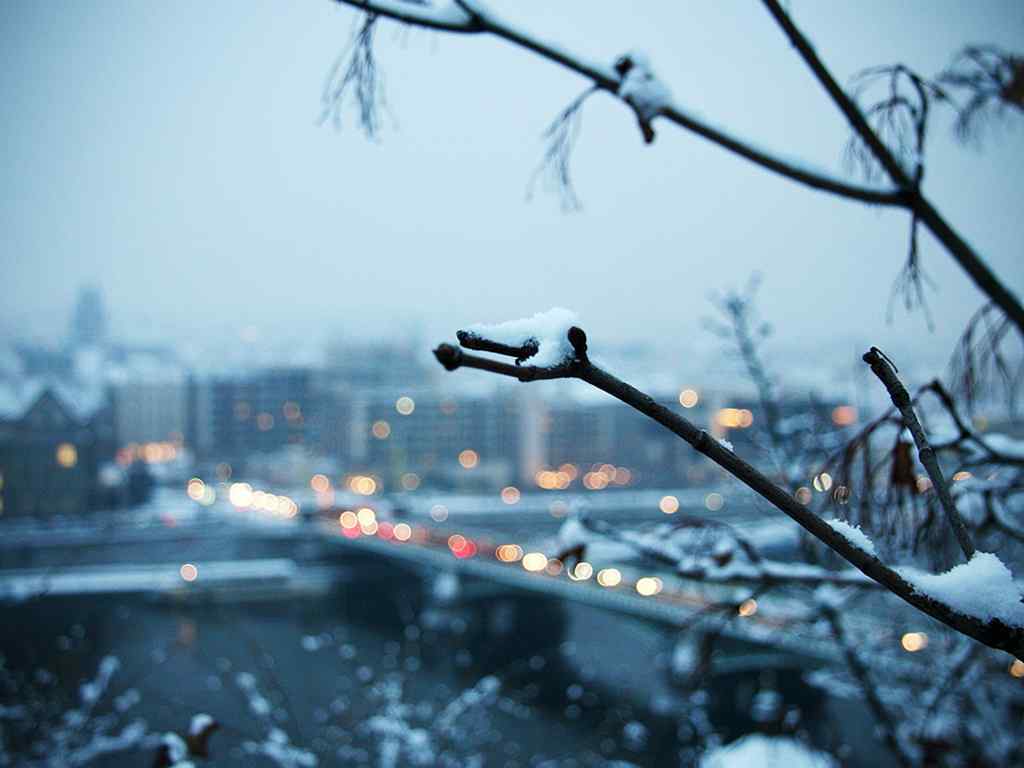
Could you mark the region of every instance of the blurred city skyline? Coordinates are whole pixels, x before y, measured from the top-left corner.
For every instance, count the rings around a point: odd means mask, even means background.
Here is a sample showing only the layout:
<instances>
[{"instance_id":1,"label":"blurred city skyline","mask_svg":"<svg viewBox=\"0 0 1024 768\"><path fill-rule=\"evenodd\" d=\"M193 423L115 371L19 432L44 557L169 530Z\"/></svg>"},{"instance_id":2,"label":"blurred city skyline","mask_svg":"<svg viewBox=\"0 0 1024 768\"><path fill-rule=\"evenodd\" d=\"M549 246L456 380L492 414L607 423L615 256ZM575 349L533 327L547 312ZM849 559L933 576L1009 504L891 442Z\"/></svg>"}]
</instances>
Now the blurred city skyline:
<instances>
[{"instance_id":1,"label":"blurred city skyline","mask_svg":"<svg viewBox=\"0 0 1024 768\"><path fill-rule=\"evenodd\" d=\"M907 218L798 188L665 125L652 148L643 146L630 114L604 96L587 102L573 167L584 211L562 215L556 197L540 191L526 203L525 188L543 150L540 132L585 85L573 75L492 40L468 39L382 25L377 45L391 112L379 143L365 140L348 110L341 132L320 124L320 92L330 65L347 44L357 15L328 2L284 6L271 3L156 6L148 4L20 4L5 10L0 91L5 102L0 219L6 240L0 325L5 335L55 340L66 332L68 314L81 285L97 285L107 299L113 336L140 341L255 343L277 348L322 344L332 336L417 338L427 349L464 324L505 320L563 304L576 310L599 345L641 341L677 351L715 350L720 342L700 329L710 294L764 273L760 307L790 358L813 356L828 371L847 366L858 346L874 344L933 366L943 361L981 297L930 238L922 238L924 269L938 287L930 295L937 330L929 335L921 313L885 318L892 284L905 258ZM520 8L496 3L496 8L528 28L601 61L633 48L646 50L678 101L780 152L841 172L847 129L760 7L692 9L661 3L645 6L645 15L580 2ZM1024 29L1024 8L1015 3L829 7L804 2L790 8L842 83L864 67L901 61L930 75L966 43L989 42L1014 47ZM1019 131L994 129L979 150L955 145L946 118L939 118L930 140L927 191L1014 290L1021 292L1019 198L1011 186L1024 170Z\"/></svg>"}]
</instances>

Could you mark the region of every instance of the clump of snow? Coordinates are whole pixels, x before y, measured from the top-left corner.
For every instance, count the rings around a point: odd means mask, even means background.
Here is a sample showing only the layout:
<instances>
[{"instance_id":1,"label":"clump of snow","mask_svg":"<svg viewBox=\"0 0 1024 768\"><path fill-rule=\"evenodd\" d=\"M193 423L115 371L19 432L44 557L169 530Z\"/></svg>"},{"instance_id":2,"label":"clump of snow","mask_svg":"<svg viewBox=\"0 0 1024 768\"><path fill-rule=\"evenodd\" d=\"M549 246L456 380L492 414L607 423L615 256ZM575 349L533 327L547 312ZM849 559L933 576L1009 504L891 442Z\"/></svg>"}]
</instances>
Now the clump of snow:
<instances>
[{"instance_id":1,"label":"clump of snow","mask_svg":"<svg viewBox=\"0 0 1024 768\"><path fill-rule=\"evenodd\" d=\"M123 713L140 702L141 696L136 688L132 688L127 690L122 694L114 698L115 709L119 712Z\"/></svg>"},{"instance_id":2,"label":"clump of snow","mask_svg":"<svg viewBox=\"0 0 1024 768\"><path fill-rule=\"evenodd\" d=\"M475 686L464 691L447 705L436 718L434 726L438 732L452 734L456 722L464 713L478 706L488 706L496 700L501 688L501 682L497 677L488 675L480 679Z\"/></svg>"},{"instance_id":3,"label":"clump of snow","mask_svg":"<svg viewBox=\"0 0 1024 768\"><path fill-rule=\"evenodd\" d=\"M841 535L851 544L857 548L871 555L877 557L876 549L872 540L861 530L859 526L853 525L845 521L837 519L824 521Z\"/></svg>"},{"instance_id":4,"label":"clump of snow","mask_svg":"<svg viewBox=\"0 0 1024 768\"><path fill-rule=\"evenodd\" d=\"M777 691L773 689L762 689L756 693L751 703L751 717L755 722L764 723L770 722L778 719L783 703L782 695Z\"/></svg>"},{"instance_id":5,"label":"clump of snow","mask_svg":"<svg viewBox=\"0 0 1024 768\"><path fill-rule=\"evenodd\" d=\"M648 729L643 723L634 720L626 723L623 727L623 744L630 750L638 752L644 749L647 744L649 733Z\"/></svg>"},{"instance_id":6,"label":"clump of snow","mask_svg":"<svg viewBox=\"0 0 1024 768\"><path fill-rule=\"evenodd\" d=\"M683 677L688 676L698 669L700 662L700 654L698 649L693 642L689 642L681 640L675 644L672 654L671 661L671 669L674 674L679 677Z\"/></svg>"},{"instance_id":7,"label":"clump of snow","mask_svg":"<svg viewBox=\"0 0 1024 768\"><path fill-rule=\"evenodd\" d=\"M288 735L279 728L272 728L262 742L249 741L243 742L242 748L246 753L265 756L274 764L283 768L315 768L318 764L318 758L314 753L291 744Z\"/></svg>"},{"instance_id":8,"label":"clump of snow","mask_svg":"<svg viewBox=\"0 0 1024 768\"><path fill-rule=\"evenodd\" d=\"M832 757L825 753L813 749L790 737L771 737L757 732L742 737L728 745L709 750L700 762L701 768L747 768L752 765L761 768L832 768L839 765Z\"/></svg>"},{"instance_id":9,"label":"clump of snow","mask_svg":"<svg viewBox=\"0 0 1024 768\"><path fill-rule=\"evenodd\" d=\"M632 51L622 58L632 63L619 86L618 95L633 106L642 121L647 122L660 113L671 103L672 98L669 89L654 73L648 56L642 52Z\"/></svg>"},{"instance_id":10,"label":"clump of snow","mask_svg":"<svg viewBox=\"0 0 1024 768\"><path fill-rule=\"evenodd\" d=\"M1024 627L1024 605L1021 601L1022 595L1009 570L994 553L977 552L967 563L963 563L942 574L930 574L911 567L897 568L897 572L914 587L915 592L945 604L957 611L985 622L996 619L1013 626Z\"/></svg>"},{"instance_id":11,"label":"clump of snow","mask_svg":"<svg viewBox=\"0 0 1024 768\"><path fill-rule=\"evenodd\" d=\"M166 732L160 741L167 751L167 756L173 764L185 760L188 755L188 749L184 740L174 732Z\"/></svg>"},{"instance_id":12,"label":"clump of snow","mask_svg":"<svg viewBox=\"0 0 1024 768\"><path fill-rule=\"evenodd\" d=\"M572 549L589 543L594 537L593 532L589 529L576 517L568 517L561 525L557 534L557 541L559 546L564 550Z\"/></svg>"},{"instance_id":13,"label":"clump of snow","mask_svg":"<svg viewBox=\"0 0 1024 768\"><path fill-rule=\"evenodd\" d=\"M711 555L717 560L728 560L734 554L736 546L736 541L731 538L720 538L713 544Z\"/></svg>"},{"instance_id":14,"label":"clump of snow","mask_svg":"<svg viewBox=\"0 0 1024 768\"><path fill-rule=\"evenodd\" d=\"M538 352L527 360L527 364L546 367L560 364L573 356L575 352L568 340L568 330L579 322L576 313L566 309L557 307L545 312L538 313L531 317L492 325L475 323L464 330L480 337L511 346L522 346L533 340L538 344Z\"/></svg>"},{"instance_id":15,"label":"clump of snow","mask_svg":"<svg viewBox=\"0 0 1024 768\"><path fill-rule=\"evenodd\" d=\"M121 666L118 658L113 656L105 656L100 662L96 678L80 686L80 696L84 704L91 706L96 703L106 690L109 685L111 679Z\"/></svg>"},{"instance_id":16,"label":"clump of snow","mask_svg":"<svg viewBox=\"0 0 1024 768\"><path fill-rule=\"evenodd\" d=\"M189 729L189 735L193 736L197 736L214 724L214 720L209 714L203 713L195 714L191 719Z\"/></svg>"},{"instance_id":17,"label":"clump of snow","mask_svg":"<svg viewBox=\"0 0 1024 768\"><path fill-rule=\"evenodd\" d=\"M256 679L252 673L246 672L241 672L236 677L236 683L241 690L250 690L254 688L256 683Z\"/></svg>"},{"instance_id":18,"label":"clump of snow","mask_svg":"<svg viewBox=\"0 0 1024 768\"><path fill-rule=\"evenodd\" d=\"M734 451L733 444L729 441L723 438L717 438L718 443L723 447L730 451Z\"/></svg>"}]
</instances>

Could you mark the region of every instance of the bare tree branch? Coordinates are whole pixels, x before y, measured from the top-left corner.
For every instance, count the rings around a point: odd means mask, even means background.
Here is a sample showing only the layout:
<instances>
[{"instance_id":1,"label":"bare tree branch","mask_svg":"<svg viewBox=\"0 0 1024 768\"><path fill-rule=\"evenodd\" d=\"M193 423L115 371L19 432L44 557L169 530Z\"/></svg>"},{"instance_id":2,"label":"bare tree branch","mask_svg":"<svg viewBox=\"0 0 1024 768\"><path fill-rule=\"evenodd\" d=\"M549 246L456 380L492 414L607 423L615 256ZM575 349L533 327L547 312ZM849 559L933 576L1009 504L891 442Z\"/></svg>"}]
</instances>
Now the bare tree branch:
<instances>
[{"instance_id":1,"label":"bare tree branch","mask_svg":"<svg viewBox=\"0 0 1024 768\"><path fill-rule=\"evenodd\" d=\"M489 10L484 10L480 3L464 0L438 5L419 3L412 0L335 0L367 12L407 23L446 31L491 34L557 63L590 80L595 88L609 92L628 104L628 100L619 94L624 79L611 67L590 62L560 47L541 40L502 20ZM744 140L734 136L673 104L668 104L658 111L657 115L767 169L806 186L867 203L907 208L908 200L901 191L880 189L852 184L822 172L789 162ZM453 7L459 12L456 16L451 13Z\"/></svg>"},{"instance_id":2,"label":"bare tree branch","mask_svg":"<svg viewBox=\"0 0 1024 768\"><path fill-rule=\"evenodd\" d=\"M346 96L354 89L356 102L359 108L359 121L368 139L374 139L379 131L381 110L386 104L381 76L377 66L373 48L375 28L378 17L369 13L363 20L349 48L339 56L329 74L323 89L321 123L331 117L336 128L341 127L341 115Z\"/></svg>"},{"instance_id":3,"label":"bare tree branch","mask_svg":"<svg viewBox=\"0 0 1024 768\"><path fill-rule=\"evenodd\" d=\"M958 109L956 124L957 135L963 142L978 138L984 125L1004 115L1008 106L1024 112L1024 58L1009 53L994 46L969 46L962 50L951 65L938 76L937 80L948 87L967 93L967 104Z\"/></svg>"},{"instance_id":4,"label":"bare tree branch","mask_svg":"<svg viewBox=\"0 0 1024 768\"><path fill-rule=\"evenodd\" d=\"M911 403L910 395L897 376L897 369L876 347L872 347L862 358L870 365L873 372L884 384L894 404L899 410L903 418L903 422L910 431L917 446L919 458L927 471L945 512L947 520L955 535L960 546L968 560L975 554L975 549L965 525L950 495L948 487L932 448Z\"/></svg>"},{"instance_id":5,"label":"bare tree branch","mask_svg":"<svg viewBox=\"0 0 1024 768\"><path fill-rule=\"evenodd\" d=\"M777 0L762 0L776 21L896 188L883 191L853 184L786 161L716 127L668 100L654 105L640 106L624 86L628 80L614 68L589 62L556 45L550 44L505 22L475 0L458 0L438 4L413 0L335 0L364 11L414 25L454 32L491 34L566 67L590 80L595 88L613 94L636 112L646 141L654 139L649 123L656 117L663 118L765 168L801 184L862 202L906 208L913 212L911 247L915 265L907 275L913 285L919 285L916 264L916 227L919 221L937 238L980 290L1004 311L1020 332L1024 336L1024 304L990 269L983 259L944 219L920 190L920 173L909 173L879 138L852 98L841 89L807 40ZM1021 87L1018 68L1014 70L1014 79L1004 87L1004 97L1016 100Z\"/></svg>"},{"instance_id":6,"label":"bare tree branch","mask_svg":"<svg viewBox=\"0 0 1024 768\"><path fill-rule=\"evenodd\" d=\"M827 601L819 601L819 608L830 626L833 636L843 652L848 667L858 681L867 703L883 736L884 741L901 765L909 767L917 762L909 755L897 735L894 725L897 720L885 705L880 696L870 671L855 647L846 636L841 617L835 607Z\"/></svg>"},{"instance_id":7,"label":"bare tree branch","mask_svg":"<svg viewBox=\"0 0 1024 768\"><path fill-rule=\"evenodd\" d=\"M1011 413L1015 412L1020 390L1024 377L1024 339L1011 333L1012 324L1007 316L995 305L990 303L982 307L971 319L957 344L949 365L949 373L953 390L964 398L969 414L985 396L999 390L1009 404ZM1015 339L1018 346L1012 345Z\"/></svg>"},{"instance_id":8,"label":"bare tree branch","mask_svg":"<svg viewBox=\"0 0 1024 768\"><path fill-rule=\"evenodd\" d=\"M539 176L544 176L551 187L559 192L563 211L568 212L581 210L581 205L572 181L570 165L571 154L580 130L581 108L586 99L598 89L595 85L587 89L569 104L546 129L543 136L547 144L541 163L535 171L529 183L527 197L532 197L532 189Z\"/></svg>"},{"instance_id":9,"label":"bare tree branch","mask_svg":"<svg viewBox=\"0 0 1024 768\"><path fill-rule=\"evenodd\" d=\"M574 354L558 364L547 366L515 365L464 352L460 348L444 343L434 350L436 358L449 372L462 367L476 368L525 381L578 378L609 394L658 422L741 481L862 572L911 605L950 627L991 647L1021 656L1024 652L1024 628L1009 625L996 618L985 621L956 609L919 591L901 574L864 549L858 547L763 474L686 418L659 403L649 396L592 363L587 355L587 337L581 328L571 327L567 335Z\"/></svg>"},{"instance_id":10,"label":"bare tree branch","mask_svg":"<svg viewBox=\"0 0 1024 768\"><path fill-rule=\"evenodd\" d=\"M925 197L914 180L874 131L852 98L842 90L807 39L797 27L778 0L763 0L766 7L809 68L895 186L908 196L909 207L921 222L941 243L982 292L991 298L1006 314L1017 328L1020 334L1024 335L1024 308L1019 299L990 269L981 257L952 227Z\"/></svg>"}]
</instances>

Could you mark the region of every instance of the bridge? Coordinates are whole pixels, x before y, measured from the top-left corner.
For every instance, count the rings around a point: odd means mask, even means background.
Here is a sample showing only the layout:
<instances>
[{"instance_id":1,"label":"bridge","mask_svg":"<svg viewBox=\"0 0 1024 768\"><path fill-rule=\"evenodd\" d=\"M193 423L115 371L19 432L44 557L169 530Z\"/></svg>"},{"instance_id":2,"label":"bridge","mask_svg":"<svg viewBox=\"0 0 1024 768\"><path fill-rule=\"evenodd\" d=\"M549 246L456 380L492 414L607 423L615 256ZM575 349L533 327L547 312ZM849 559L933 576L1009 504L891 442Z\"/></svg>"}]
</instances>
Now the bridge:
<instances>
[{"instance_id":1,"label":"bridge","mask_svg":"<svg viewBox=\"0 0 1024 768\"><path fill-rule=\"evenodd\" d=\"M702 621L723 615L714 605L724 592L678 580L671 574L643 571L637 562L615 563L615 579L572 578L559 567L526 569L522 554L502 560L498 555L500 543L468 530L409 521L405 537L393 522L380 524L368 535L358 528L343 528L337 520L284 520L255 515L213 513L192 523L70 528L9 532L0 542L0 598L16 599L37 594L73 594L134 591L186 596L190 593L229 593L237 600L288 590L293 593L325 589L336 580L406 579L435 601L433 585L442 577L459 583L459 601L485 609L505 597L543 598L548 610L560 601L581 604L670 628L692 627L697 638L705 628ZM726 622L721 634L754 650L764 647L775 665L786 656L800 658L803 665L816 666L840 660L834 644L795 630L804 604L777 598L751 615ZM186 582L180 570L185 562L197 566L196 579ZM452 538L469 542L463 551L452 549ZM645 575L651 588L644 595L637 589Z\"/></svg>"}]
</instances>

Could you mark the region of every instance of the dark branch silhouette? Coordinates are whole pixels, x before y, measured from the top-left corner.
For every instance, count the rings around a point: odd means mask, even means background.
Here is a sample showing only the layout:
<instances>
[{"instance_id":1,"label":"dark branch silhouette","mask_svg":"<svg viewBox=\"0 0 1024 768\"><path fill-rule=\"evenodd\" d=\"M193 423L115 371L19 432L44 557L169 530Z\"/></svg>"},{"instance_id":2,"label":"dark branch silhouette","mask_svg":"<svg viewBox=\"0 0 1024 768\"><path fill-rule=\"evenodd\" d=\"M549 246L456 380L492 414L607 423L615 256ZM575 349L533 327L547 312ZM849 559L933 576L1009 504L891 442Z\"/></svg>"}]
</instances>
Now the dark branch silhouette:
<instances>
[{"instance_id":1,"label":"dark branch silhouette","mask_svg":"<svg viewBox=\"0 0 1024 768\"><path fill-rule=\"evenodd\" d=\"M1024 628L1010 625L995 617L985 621L961 611L920 591L899 572L887 565L874 555L854 544L845 536L794 498L788 490L781 487L689 420L591 362L588 356L586 333L575 325L568 330L567 337L573 351L572 355L553 365L541 366L513 364L471 353L450 344L441 344L434 351L436 358L449 372L465 366L515 378L524 382L551 379L577 378L611 395L666 427L761 496L852 565L906 602L950 627L993 648L1007 651L1019 656L1024 653ZM523 350L515 347L512 351L517 358Z\"/></svg>"},{"instance_id":2,"label":"dark branch silhouette","mask_svg":"<svg viewBox=\"0 0 1024 768\"><path fill-rule=\"evenodd\" d=\"M366 15L355 34L351 45L337 59L328 76L323 90L321 122L331 119L336 128L340 129L343 109L347 96L353 92L359 115L359 123L369 140L376 138L380 129L381 110L386 106L382 76L378 68L374 52L374 36L378 17L372 13Z\"/></svg>"}]
</instances>

